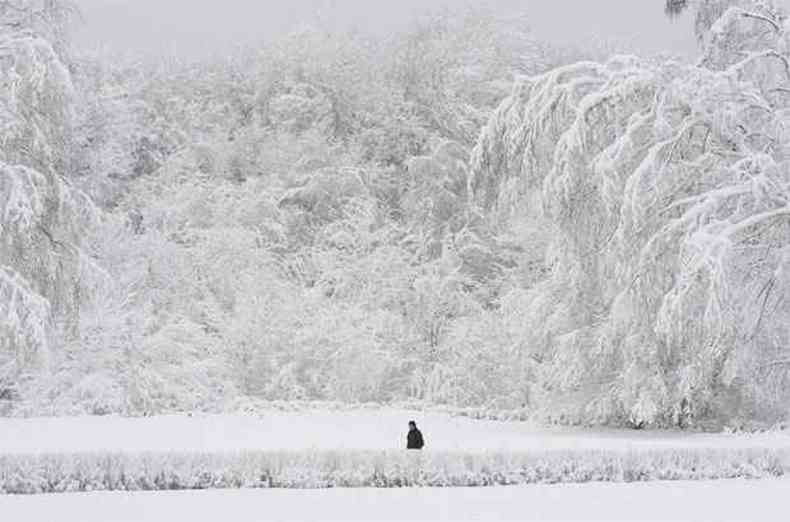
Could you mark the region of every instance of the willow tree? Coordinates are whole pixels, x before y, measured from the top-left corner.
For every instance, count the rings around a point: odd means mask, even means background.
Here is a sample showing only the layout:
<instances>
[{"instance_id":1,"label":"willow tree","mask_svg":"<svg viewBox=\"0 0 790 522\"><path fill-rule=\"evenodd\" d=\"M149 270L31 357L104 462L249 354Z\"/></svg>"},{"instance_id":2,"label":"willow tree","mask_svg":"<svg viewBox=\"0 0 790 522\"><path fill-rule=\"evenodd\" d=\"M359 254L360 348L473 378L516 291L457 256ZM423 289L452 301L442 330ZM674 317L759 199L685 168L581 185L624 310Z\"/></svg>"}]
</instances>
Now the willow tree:
<instances>
[{"instance_id":1,"label":"willow tree","mask_svg":"<svg viewBox=\"0 0 790 522\"><path fill-rule=\"evenodd\" d=\"M52 1L5 1L0 4L0 59L3 64L3 75L0 81L0 232L0 314L4 319L0 324L0 397L8 398L16 395L20 383L31 369L44 367L58 340L76 326L80 300L79 279L82 258L78 246L81 233L92 214L92 204L69 183L70 138L74 111L74 91L66 61L53 41L61 32L61 3Z\"/></svg>"},{"instance_id":2,"label":"willow tree","mask_svg":"<svg viewBox=\"0 0 790 522\"><path fill-rule=\"evenodd\" d=\"M697 67L676 63L652 64L633 57L616 57L603 64L586 62L564 67L520 83L485 129L474 155L472 183L478 205L491 215L504 220L525 205L532 220L556 232L544 253L545 277L531 289L521 311L526 327L522 345L537 364L536 405L544 416L569 421L656 425L684 425L716 419L769 419L786 415L790 389L790 330L786 324L790 312L790 137L787 133L790 78L783 15L771 5L749 0L740 2L708 2L710 8L728 5L705 33L702 59Z\"/></svg>"}]
</instances>

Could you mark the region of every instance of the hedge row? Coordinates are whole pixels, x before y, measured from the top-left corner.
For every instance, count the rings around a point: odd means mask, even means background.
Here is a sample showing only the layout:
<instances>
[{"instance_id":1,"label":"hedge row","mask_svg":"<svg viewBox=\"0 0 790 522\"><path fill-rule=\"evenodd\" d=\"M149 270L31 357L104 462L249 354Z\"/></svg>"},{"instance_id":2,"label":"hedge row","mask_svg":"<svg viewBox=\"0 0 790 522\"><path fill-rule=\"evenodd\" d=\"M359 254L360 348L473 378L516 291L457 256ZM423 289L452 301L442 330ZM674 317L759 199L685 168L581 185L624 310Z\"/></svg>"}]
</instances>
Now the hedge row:
<instances>
[{"instance_id":1,"label":"hedge row","mask_svg":"<svg viewBox=\"0 0 790 522\"><path fill-rule=\"evenodd\" d=\"M790 449L753 448L739 449L616 451L554 451L539 453L382 452L362 451L304 452L250 452L227 454L72 454L12 455L0 456L0 494L28 494L109 490L114 491L133 491L238 488L430 487L506 485L536 483L573 483L593 481L627 482L657 480L702 480L732 478L758 478L782 476L790 470Z\"/></svg>"}]
</instances>

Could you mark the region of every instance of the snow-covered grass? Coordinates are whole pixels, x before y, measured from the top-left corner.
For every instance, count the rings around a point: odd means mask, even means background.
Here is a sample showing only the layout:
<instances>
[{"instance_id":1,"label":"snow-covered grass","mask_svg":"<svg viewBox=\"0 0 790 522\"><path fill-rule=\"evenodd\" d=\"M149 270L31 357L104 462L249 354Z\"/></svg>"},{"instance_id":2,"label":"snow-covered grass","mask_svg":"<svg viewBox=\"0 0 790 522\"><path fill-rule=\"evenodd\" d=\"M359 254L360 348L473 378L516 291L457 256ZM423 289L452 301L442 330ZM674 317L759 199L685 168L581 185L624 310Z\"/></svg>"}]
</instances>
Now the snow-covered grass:
<instances>
[{"instance_id":1,"label":"snow-covered grass","mask_svg":"<svg viewBox=\"0 0 790 522\"><path fill-rule=\"evenodd\" d=\"M99 417L51 419L0 420L0 493L41 493L76 491L235 488L295 488L506 485L510 484L609 481L624 482L658 480L780 477L790 471L790 436L783 433L752 435L730 435L541 429L526 423L483 421L406 411L373 410L352 412L273 412L257 417L237 415L155 417L134 419ZM416 453L403 451L407 420L416 419L426 436L428 450Z\"/></svg>"},{"instance_id":2,"label":"snow-covered grass","mask_svg":"<svg viewBox=\"0 0 790 522\"><path fill-rule=\"evenodd\" d=\"M290 488L297 489L383 487L460 487L549 483L572 483L596 481L626 482L660 480L700 480L734 478L762 478L782 476L790 469L787 451L765 449L665 450L632 451L600 450L525 452L429 452L418 454L401 451L378 452L362 450L284 452L268 451L216 454L186 453L19 455L0 457L0 493L29 494L108 490L119 491L248 488Z\"/></svg>"},{"instance_id":3,"label":"snow-covered grass","mask_svg":"<svg viewBox=\"0 0 790 522\"><path fill-rule=\"evenodd\" d=\"M0 454L61 453L128 453L180 451L210 453L243 451L364 450L396 450L404 447L408 420L415 419L423 431L429 450L470 452L497 451L543 452L549 450L612 450L673 449L790 448L790 433L777 432L739 435L637 430L548 428L524 422L506 422L479 420L436 413L382 408L336 411L311 410L301 411L266 411L254 414L222 415L176 415L135 418L125 418L112 416L17 419L0 419Z\"/></svg>"},{"instance_id":4,"label":"snow-covered grass","mask_svg":"<svg viewBox=\"0 0 790 522\"><path fill-rule=\"evenodd\" d=\"M201 522L256 522L270 519L280 522L429 521L541 521L545 522L572 521L630 522L639 521L686 522L784 522L787 518L787 497L790 481L780 479L761 481L665 482L630 484L597 484L465 489L374 489L301 491L297 490L172 492L140 493L101 493L53 495L34 497L12 496L0 497L0 510L3 520L18 522L168 522L178 521Z\"/></svg>"}]
</instances>

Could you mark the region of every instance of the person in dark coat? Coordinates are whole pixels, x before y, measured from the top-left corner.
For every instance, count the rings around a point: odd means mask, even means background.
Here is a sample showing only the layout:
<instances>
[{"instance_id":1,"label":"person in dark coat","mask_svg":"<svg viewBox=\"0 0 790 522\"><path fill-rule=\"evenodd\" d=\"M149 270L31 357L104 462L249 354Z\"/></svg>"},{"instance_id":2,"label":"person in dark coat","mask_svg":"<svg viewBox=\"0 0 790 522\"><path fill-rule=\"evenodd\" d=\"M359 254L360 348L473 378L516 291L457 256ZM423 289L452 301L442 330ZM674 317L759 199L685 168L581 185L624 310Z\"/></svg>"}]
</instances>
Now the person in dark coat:
<instances>
[{"instance_id":1,"label":"person in dark coat","mask_svg":"<svg viewBox=\"0 0 790 522\"><path fill-rule=\"evenodd\" d=\"M421 450L424 446L424 440L421 431L417 427L415 421L409 421L409 430L407 438L407 449L412 450Z\"/></svg>"}]
</instances>

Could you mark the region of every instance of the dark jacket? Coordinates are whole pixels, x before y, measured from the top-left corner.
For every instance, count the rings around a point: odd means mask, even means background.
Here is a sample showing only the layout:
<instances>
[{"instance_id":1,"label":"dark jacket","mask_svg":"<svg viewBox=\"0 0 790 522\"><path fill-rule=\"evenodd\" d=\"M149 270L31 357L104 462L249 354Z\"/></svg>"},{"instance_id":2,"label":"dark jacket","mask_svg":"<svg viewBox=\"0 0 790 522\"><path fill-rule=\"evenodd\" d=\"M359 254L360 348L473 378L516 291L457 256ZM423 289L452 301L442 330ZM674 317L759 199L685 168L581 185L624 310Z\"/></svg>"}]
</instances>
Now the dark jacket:
<instances>
[{"instance_id":1,"label":"dark jacket","mask_svg":"<svg viewBox=\"0 0 790 522\"><path fill-rule=\"evenodd\" d=\"M407 449L416 449L418 450L424 448L424 440L422 434L419 429L415 428L409 431L407 438Z\"/></svg>"}]
</instances>

